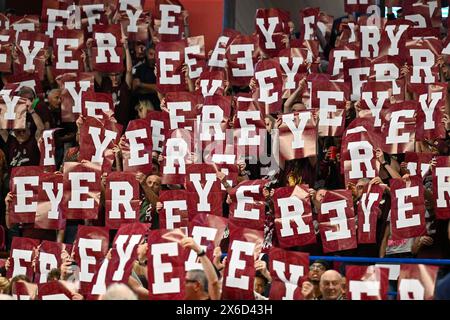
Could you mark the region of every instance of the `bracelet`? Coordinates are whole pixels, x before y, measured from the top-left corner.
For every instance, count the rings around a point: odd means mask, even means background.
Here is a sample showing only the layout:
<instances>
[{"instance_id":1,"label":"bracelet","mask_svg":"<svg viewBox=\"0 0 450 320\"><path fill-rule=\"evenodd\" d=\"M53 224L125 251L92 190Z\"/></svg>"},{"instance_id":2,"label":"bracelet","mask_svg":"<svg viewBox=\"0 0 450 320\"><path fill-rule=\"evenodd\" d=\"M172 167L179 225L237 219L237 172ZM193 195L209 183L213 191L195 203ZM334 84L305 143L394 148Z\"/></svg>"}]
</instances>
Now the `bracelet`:
<instances>
[{"instance_id":1,"label":"bracelet","mask_svg":"<svg viewBox=\"0 0 450 320\"><path fill-rule=\"evenodd\" d=\"M204 250L201 251L201 252L197 254L197 257L201 257L205 255L206 255L206 251Z\"/></svg>"}]
</instances>

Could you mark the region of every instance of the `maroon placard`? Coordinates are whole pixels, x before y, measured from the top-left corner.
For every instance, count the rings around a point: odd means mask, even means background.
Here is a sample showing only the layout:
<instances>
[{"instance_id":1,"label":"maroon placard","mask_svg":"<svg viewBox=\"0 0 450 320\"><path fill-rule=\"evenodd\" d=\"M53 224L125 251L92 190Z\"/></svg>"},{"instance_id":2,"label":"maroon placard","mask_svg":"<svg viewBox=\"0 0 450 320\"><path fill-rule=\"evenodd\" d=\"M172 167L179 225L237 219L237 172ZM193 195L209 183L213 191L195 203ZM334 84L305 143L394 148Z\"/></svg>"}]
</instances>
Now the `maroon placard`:
<instances>
[{"instance_id":1,"label":"maroon placard","mask_svg":"<svg viewBox=\"0 0 450 320\"><path fill-rule=\"evenodd\" d=\"M14 30L9 30L5 29L0 31L0 72L5 73L11 73L12 69L12 49L16 38Z\"/></svg>"},{"instance_id":2,"label":"maroon placard","mask_svg":"<svg viewBox=\"0 0 450 320\"><path fill-rule=\"evenodd\" d=\"M343 64L344 81L350 84L351 93L349 98L353 101L361 100L361 92L364 85L369 79L370 71L370 60L366 58L361 58L359 59L349 59L344 61Z\"/></svg>"},{"instance_id":3,"label":"maroon placard","mask_svg":"<svg viewBox=\"0 0 450 320\"><path fill-rule=\"evenodd\" d=\"M379 185L373 184L368 184L365 189L358 203L357 210L358 223L357 225L358 239L358 243L376 243L377 225L377 221L381 214L380 203L382 199L385 188Z\"/></svg>"},{"instance_id":4,"label":"maroon placard","mask_svg":"<svg viewBox=\"0 0 450 320\"><path fill-rule=\"evenodd\" d=\"M50 271L55 268L60 268L63 261L61 257L62 251L66 249L66 244L54 242L43 240L39 247L39 254L36 262L35 273L35 283L41 284L43 283L47 283L47 276Z\"/></svg>"},{"instance_id":5,"label":"maroon placard","mask_svg":"<svg viewBox=\"0 0 450 320\"><path fill-rule=\"evenodd\" d=\"M347 298L350 300L387 300L388 286L388 277L389 269L381 267L368 266L346 266L346 276L348 284Z\"/></svg>"},{"instance_id":6,"label":"maroon placard","mask_svg":"<svg viewBox=\"0 0 450 320\"><path fill-rule=\"evenodd\" d=\"M298 87L299 81L305 77L307 72L307 63L313 61L312 53L305 48L291 48L281 50L278 57L278 60L282 69L283 75L283 98L288 98Z\"/></svg>"},{"instance_id":7,"label":"maroon placard","mask_svg":"<svg viewBox=\"0 0 450 320\"><path fill-rule=\"evenodd\" d=\"M123 61L124 51L121 42L122 38L121 27L119 24L109 25L105 25L95 24L93 27L93 38L95 41L95 45L92 49L91 65L95 71L107 73L121 73L124 69L124 65Z\"/></svg>"},{"instance_id":8,"label":"maroon placard","mask_svg":"<svg viewBox=\"0 0 450 320\"><path fill-rule=\"evenodd\" d=\"M283 159L288 160L298 159L313 156L317 154L317 149L316 142L318 134L318 125L317 110L311 110L279 115L279 119L281 120L281 125L278 127L279 131L279 141L280 155Z\"/></svg>"},{"instance_id":9,"label":"maroon placard","mask_svg":"<svg viewBox=\"0 0 450 320\"><path fill-rule=\"evenodd\" d=\"M189 236L193 238L195 242L201 246L205 251L209 259L213 262L213 255L215 247L219 247L224 237L228 223L228 219L211 214L197 214L189 223ZM186 262L186 270L199 269L203 269L201 263L197 262L197 256L195 252L191 250L188 260Z\"/></svg>"},{"instance_id":10,"label":"maroon placard","mask_svg":"<svg viewBox=\"0 0 450 320\"><path fill-rule=\"evenodd\" d=\"M446 136L446 129L443 123L443 118L445 113L447 96L447 83L436 83L424 85L425 93L420 94L418 98L420 105L417 114L417 124L418 122L416 140L421 141L428 139L444 139Z\"/></svg>"},{"instance_id":11,"label":"maroon placard","mask_svg":"<svg viewBox=\"0 0 450 320\"><path fill-rule=\"evenodd\" d=\"M372 0L345 0L344 5L344 11L349 14L356 12L364 14L370 5L374 5L376 1Z\"/></svg>"},{"instance_id":12,"label":"maroon placard","mask_svg":"<svg viewBox=\"0 0 450 320\"><path fill-rule=\"evenodd\" d=\"M254 77L256 82L257 89L254 93L255 100L258 105L260 110L264 110L265 114L270 113L272 114L280 112L282 105L283 83L278 80L282 79L282 69L277 59L268 59L266 60L261 60L256 64Z\"/></svg>"},{"instance_id":13,"label":"maroon placard","mask_svg":"<svg viewBox=\"0 0 450 320\"><path fill-rule=\"evenodd\" d=\"M438 266L418 264L402 264L400 267L400 272L398 281L397 300L433 300L437 275L439 268Z\"/></svg>"},{"instance_id":14,"label":"maroon placard","mask_svg":"<svg viewBox=\"0 0 450 320\"><path fill-rule=\"evenodd\" d=\"M320 8L313 8L307 7L309 8L302 9L299 14L300 17L299 22L300 40L316 40L315 30L316 30L319 17Z\"/></svg>"},{"instance_id":15,"label":"maroon placard","mask_svg":"<svg viewBox=\"0 0 450 320\"><path fill-rule=\"evenodd\" d=\"M227 262L225 267L222 291L222 300L255 300L253 290L254 282L255 268L254 264L263 241L263 231L259 231L252 229L243 228L230 224L229 227L229 247L227 255Z\"/></svg>"},{"instance_id":16,"label":"maroon placard","mask_svg":"<svg viewBox=\"0 0 450 320\"><path fill-rule=\"evenodd\" d=\"M429 171L430 167L430 161L436 156L432 153L418 152L405 152L405 162L407 163L407 167L410 175L416 175L424 177L427 172Z\"/></svg>"},{"instance_id":17,"label":"maroon placard","mask_svg":"<svg viewBox=\"0 0 450 320\"><path fill-rule=\"evenodd\" d=\"M170 119L170 130L181 129L194 130L194 122L199 112L200 104L204 101L201 97L196 94L188 92L170 92L165 95L165 104L166 104Z\"/></svg>"},{"instance_id":18,"label":"maroon placard","mask_svg":"<svg viewBox=\"0 0 450 320\"><path fill-rule=\"evenodd\" d=\"M276 57L281 49L286 48L286 44L281 40L289 34L289 28L288 23L290 20L290 13L281 9L269 8L267 9L257 9L255 19L255 29L259 39L259 46L262 51L263 52L270 57Z\"/></svg>"},{"instance_id":19,"label":"maroon placard","mask_svg":"<svg viewBox=\"0 0 450 320\"><path fill-rule=\"evenodd\" d=\"M38 293L37 300L72 300L73 294L63 283L63 281L55 280L47 283L43 283L38 285Z\"/></svg>"},{"instance_id":20,"label":"maroon placard","mask_svg":"<svg viewBox=\"0 0 450 320\"><path fill-rule=\"evenodd\" d=\"M258 48L258 37L255 35L245 36L247 35L237 35L232 41L228 49L226 54L228 69L229 80L232 85L237 86L247 86L254 74L254 66L257 62L259 53Z\"/></svg>"},{"instance_id":21,"label":"maroon placard","mask_svg":"<svg viewBox=\"0 0 450 320\"><path fill-rule=\"evenodd\" d=\"M108 250L109 238L109 230L104 227L82 226L81 224L78 228L76 240L73 250L74 250L75 254L74 258L80 268L79 278L80 282L80 293L84 295L92 293L93 279L95 274L98 270Z\"/></svg>"},{"instance_id":22,"label":"maroon placard","mask_svg":"<svg viewBox=\"0 0 450 320\"><path fill-rule=\"evenodd\" d=\"M52 171L56 171L56 163L55 156L56 148L55 144L54 133L61 128L55 128L57 129L44 130L42 135L42 139L39 141L38 145L40 152L40 165L46 168L46 170L50 172Z\"/></svg>"},{"instance_id":23,"label":"maroon placard","mask_svg":"<svg viewBox=\"0 0 450 320\"><path fill-rule=\"evenodd\" d=\"M415 136L417 128L416 114L419 107L418 102L413 100L409 100L400 103L390 104L385 116L382 120L382 134L384 141L382 146L382 150L390 154L394 154L403 153L407 151L414 151Z\"/></svg>"},{"instance_id":24,"label":"maroon placard","mask_svg":"<svg viewBox=\"0 0 450 320\"><path fill-rule=\"evenodd\" d=\"M7 129L26 129L26 117L29 103L27 99L21 98L17 96L10 95L11 91L9 92L5 89L3 89L3 92L0 98L0 129L6 130Z\"/></svg>"},{"instance_id":25,"label":"maroon placard","mask_svg":"<svg viewBox=\"0 0 450 320\"><path fill-rule=\"evenodd\" d=\"M156 0L155 5L155 17L154 22L155 28L158 24L158 28L156 28L160 41L167 42L172 42L176 41L181 40L184 32L184 24L182 12L185 10L184 7L179 0Z\"/></svg>"},{"instance_id":26,"label":"maroon placard","mask_svg":"<svg viewBox=\"0 0 450 320\"><path fill-rule=\"evenodd\" d=\"M422 178L418 176L409 176L409 181L405 179L390 179L390 185L392 198L391 205L391 220L392 240L399 240L426 235L424 196L424 188Z\"/></svg>"},{"instance_id":27,"label":"maroon placard","mask_svg":"<svg viewBox=\"0 0 450 320\"><path fill-rule=\"evenodd\" d=\"M85 45L84 32L81 30L57 30L54 32L53 45L55 57L53 61L53 75L55 76L71 72L79 72L84 71L84 66L82 58L83 49Z\"/></svg>"},{"instance_id":28,"label":"maroon placard","mask_svg":"<svg viewBox=\"0 0 450 320\"><path fill-rule=\"evenodd\" d=\"M170 121L169 115L167 112L151 111L147 113L146 121L147 119L152 131L152 149L155 151L162 152L167 137L167 133L169 129Z\"/></svg>"},{"instance_id":29,"label":"maroon placard","mask_svg":"<svg viewBox=\"0 0 450 320\"><path fill-rule=\"evenodd\" d=\"M10 192L15 195L9 206L9 221L11 224L20 223L34 223L37 205L39 186L39 176L44 171L43 167L35 166L25 166L23 167L16 167L12 168L10 182Z\"/></svg>"},{"instance_id":30,"label":"maroon placard","mask_svg":"<svg viewBox=\"0 0 450 320\"><path fill-rule=\"evenodd\" d=\"M80 151L78 159L90 161L94 164L101 166L103 172L111 172L114 159L114 155L112 149L119 144L122 130L122 126L116 122L109 119L103 119L103 120L88 116L83 119L83 122L79 128L80 137L79 138Z\"/></svg>"},{"instance_id":31,"label":"maroon placard","mask_svg":"<svg viewBox=\"0 0 450 320\"><path fill-rule=\"evenodd\" d=\"M63 196L63 173L50 172L48 173L41 173L39 177L39 185L36 214L34 223L34 227L37 229L60 230L65 228L66 221L63 217L63 213L61 203Z\"/></svg>"},{"instance_id":32,"label":"maroon placard","mask_svg":"<svg viewBox=\"0 0 450 320\"><path fill-rule=\"evenodd\" d=\"M185 58L185 62L189 70L189 78L193 80L197 79L203 71L207 69L207 59L205 49L205 39L203 35L199 36L190 37L186 39Z\"/></svg>"},{"instance_id":33,"label":"maroon placard","mask_svg":"<svg viewBox=\"0 0 450 320\"><path fill-rule=\"evenodd\" d=\"M68 73L63 75L58 76L55 80L61 90L61 116L62 122L74 122L82 112L82 96L84 92L94 92L94 77L93 73Z\"/></svg>"},{"instance_id":34,"label":"maroon placard","mask_svg":"<svg viewBox=\"0 0 450 320\"><path fill-rule=\"evenodd\" d=\"M364 178L369 178L371 179L378 176L379 169L376 161L375 150L382 146L383 141L380 133L373 127L374 117L368 117L366 118L358 118L352 121L343 135L341 149L341 172L344 172L346 186L350 182L356 184L359 179Z\"/></svg>"},{"instance_id":35,"label":"maroon placard","mask_svg":"<svg viewBox=\"0 0 450 320\"><path fill-rule=\"evenodd\" d=\"M301 286L307 275L309 270L309 254L300 252L289 251L273 247L270 251L269 256L269 270L271 270L272 282L270 292L270 300L303 300L303 296L301 292Z\"/></svg>"},{"instance_id":36,"label":"maroon placard","mask_svg":"<svg viewBox=\"0 0 450 320\"><path fill-rule=\"evenodd\" d=\"M306 184L294 187L285 187L276 189L273 197L275 216L275 229L277 236L279 247L284 248L299 246L304 246L310 244L316 243L316 238L314 230L311 204Z\"/></svg>"},{"instance_id":37,"label":"maroon placard","mask_svg":"<svg viewBox=\"0 0 450 320\"><path fill-rule=\"evenodd\" d=\"M337 79L341 78L342 79L344 75L343 72L343 66L344 68L343 62L348 59L355 59L359 58L359 49L358 45L352 43L350 44L342 45L335 48L330 51L329 58L328 73Z\"/></svg>"},{"instance_id":38,"label":"maroon placard","mask_svg":"<svg viewBox=\"0 0 450 320\"><path fill-rule=\"evenodd\" d=\"M195 162L196 155L194 150L195 146L194 135L192 131L184 129L169 130L168 138L165 146L163 150L163 155L164 159L162 163L162 184L183 184L185 180L186 170L186 165Z\"/></svg>"},{"instance_id":39,"label":"maroon placard","mask_svg":"<svg viewBox=\"0 0 450 320\"><path fill-rule=\"evenodd\" d=\"M123 170L126 171L138 172L139 171L145 174L150 174L152 171L152 134L147 120L143 119L129 121L126 132L120 142L120 147L122 151L123 163Z\"/></svg>"},{"instance_id":40,"label":"maroon placard","mask_svg":"<svg viewBox=\"0 0 450 320\"><path fill-rule=\"evenodd\" d=\"M150 300L180 300L184 298L185 282L186 276L185 265L185 261L189 251L188 249L183 249L180 243L185 236L183 232L179 229L169 230L162 229L150 231L148 241L149 245L148 258L148 279Z\"/></svg>"},{"instance_id":41,"label":"maroon placard","mask_svg":"<svg viewBox=\"0 0 450 320\"><path fill-rule=\"evenodd\" d=\"M186 91L186 85L182 68L185 62L185 41L178 41L176 42L161 42L156 45L156 57L157 87L158 91L164 94L170 92Z\"/></svg>"},{"instance_id":42,"label":"maroon placard","mask_svg":"<svg viewBox=\"0 0 450 320\"><path fill-rule=\"evenodd\" d=\"M263 195L263 189L268 182L268 180L248 180L242 182L230 191L229 195L232 201L230 205L230 214L229 221L237 226L259 230L264 230L265 210L265 199Z\"/></svg>"},{"instance_id":43,"label":"maroon placard","mask_svg":"<svg viewBox=\"0 0 450 320\"><path fill-rule=\"evenodd\" d=\"M29 279L33 279L33 273L32 262L35 256L35 251L39 245L40 240L34 239L17 237L13 237L11 245L10 254L10 266L7 271L7 278L10 279L18 275L26 275Z\"/></svg>"},{"instance_id":44,"label":"maroon placard","mask_svg":"<svg viewBox=\"0 0 450 320\"><path fill-rule=\"evenodd\" d=\"M353 249L357 247L355 219L351 190L329 190L326 193L321 203L319 216L318 214L319 228L324 253Z\"/></svg>"},{"instance_id":45,"label":"maroon placard","mask_svg":"<svg viewBox=\"0 0 450 320\"><path fill-rule=\"evenodd\" d=\"M450 194L449 190L450 162L450 157L437 156L436 159L436 165L433 170L432 182L433 186L433 196L435 200L435 211L437 219L448 219L450 216Z\"/></svg>"},{"instance_id":46,"label":"maroon placard","mask_svg":"<svg viewBox=\"0 0 450 320\"><path fill-rule=\"evenodd\" d=\"M187 201L188 195L185 190L161 190L159 197L159 202L162 202L163 208L158 212L159 216L159 223L161 229L166 229L170 230L179 228L180 229L187 234L187 230L189 221L188 200Z\"/></svg>"},{"instance_id":47,"label":"maroon placard","mask_svg":"<svg viewBox=\"0 0 450 320\"><path fill-rule=\"evenodd\" d=\"M211 71L205 70L201 74L198 80L198 85L195 89L197 94L202 94L203 97L215 95L224 95L225 87L226 89L225 82L225 76L224 71L220 70L215 71Z\"/></svg>"},{"instance_id":48,"label":"maroon placard","mask_svg":"<svg viewBox=\"0 0 450 320\"><path fill-rule=\"evenodd\" d=\"M36 31L24 31L19 33L16 46L18 58L13 64L14 70L14 75L22 72L37 73L40 80L43 80L45 75L45 52L48 48L49 38L43 34Z\"/></svg>"},{"instance_id":49,"label":"maroon placard","mask_svg":"<svg viewBox=\"0 0 450 320\"><path fill-rule=\"evenodd\" d=\"M64 193L61 205L64 214L62 215L67 219L96 219L99 211L99 207L101 188L101 172L99 167L91 163L87 162L80 163L74 162L65 162L63 170L64 174Z\"/></svg>"},{"instance_id":50,"label":"maroon placard","mask_svg":"<svg viewBox=\"0 0 450 320\"><path fill-rule=\"evenodd\" d=\"M390 97L394 95L392 93L393 89L392 84L393 83L385 81L375 81L371 80L362 85L361 102L359 107L358 116L361 118L370 117L374 118L373 126L380 132L382 124L382 119L385 118L386 113L389 107Z\"/></svg>"},{"instance_id":51,"label":"maroon placard","mask_svg":"<svg viewBox=\"0 0 450 320\"><path fill-rule=\"evenodd\" d=\"M149 225L137 222L135 223L130 223L121 225L114 239L114 240L111 252L111 259L109 260L106 272L105 281L106 287L113 283L128 283L128 280L132 272L133 265L137 258L137 248L142 242L149 229Z\"/></svg>"},{"instance_id":52,"label":"maroon placard","mask_svg":"<svg viewBox=\"0 0 450 320\"><path fill-rule=\"evenodd\" d=\"M106 119L110 119L114 114L115 108L113 100L112 94L108 93L100 93L89 91L82 93L82 110L81 112L84 117L93 117L102 120Z\"/></svg>"},{"instance_id":53,"label":"maroon placard","mask_svg":"<svg viewBox=\"0 0 450 320\"><path fill-rule=\"evenodd\" d=\"M139 183L136 178L136 174L132 172L110 172L106 178L105 199L105 225L112 229L118 229L123 225L127 223L139 222L140 196L140 188Z\"/></svg>"},{"instance_id":54,"label":"maroon placard","mask_svg":"<svg viewBox=\"0 0 450 320\"><path fill-rule=\"evenodd\" d=\"M185 184L189 215L190 219L194 216L201 213L205 214L210 213L221 216L222 212L223 196L221 190L221 183L217 176L216 169L213 165L203 164L190 164L186 166L186 182Z\"/></svg>"},{"instance_id":55,"label":"maroon placard","mask_svg":"<svg viewBox=\"0 0 450 320\"><path fill-rule=\"evenodd\" d=\"M346 101L350 101L350 88L348 84L343 82L323 81L316 81L318 82L313 82L311 92L311 108L319 108L319 126L318 130L319 136L341 136L344 130L345 118L345 109Z\"/></svg>"}]
</instances>

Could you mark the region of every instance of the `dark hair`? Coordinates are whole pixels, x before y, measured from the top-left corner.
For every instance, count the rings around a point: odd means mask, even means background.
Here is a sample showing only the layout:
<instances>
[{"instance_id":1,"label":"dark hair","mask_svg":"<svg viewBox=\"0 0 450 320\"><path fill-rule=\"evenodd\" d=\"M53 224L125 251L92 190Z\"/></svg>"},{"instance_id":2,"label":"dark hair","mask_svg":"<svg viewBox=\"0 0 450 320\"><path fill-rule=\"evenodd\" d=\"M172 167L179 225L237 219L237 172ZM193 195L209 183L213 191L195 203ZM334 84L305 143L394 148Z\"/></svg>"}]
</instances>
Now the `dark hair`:
<instances>
[{"instance_id":1,"label":"dark hair","mask_svg":"<svg viewBox=\"0 0 450 320\"><path fill-rule=\"evenodd\" d=\"M268 284L268 279L262 275L263 274L259 271L258 270L255 274L255 278L261 278L263 280L264 284L264 286L267 286Z\"/></svg>"},{"instance_id":2,"label":"dark hair","mask_svg":"<svg viewBox=\"0 0 450 320\"><path fill-rule=\"evenodd\" d=\"M60 280L61 274L61 273L60 269L56 268L53 268L47 275L47 281L58 280Z\"/></svg>"}]
</instances>

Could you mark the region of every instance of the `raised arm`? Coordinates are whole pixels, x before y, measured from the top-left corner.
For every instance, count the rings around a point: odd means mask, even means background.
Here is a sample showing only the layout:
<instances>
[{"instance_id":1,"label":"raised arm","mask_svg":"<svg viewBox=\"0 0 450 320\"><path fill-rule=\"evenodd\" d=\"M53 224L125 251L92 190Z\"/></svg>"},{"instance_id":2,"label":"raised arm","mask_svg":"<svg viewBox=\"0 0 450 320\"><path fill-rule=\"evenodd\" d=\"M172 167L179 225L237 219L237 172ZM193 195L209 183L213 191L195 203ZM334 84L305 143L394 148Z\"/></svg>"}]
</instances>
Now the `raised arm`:
<instances>
[{"instance_id":1,"label":"raised arm","mask_svg":"<svg viewBox=\"0 0 450 320\"><path fill-rule=\"evenodd\" d=\"M181 245L185 248L188 248L192 250L196 253L205 273L206 277L208 281L208 293L211 300L220 300L220 285L218 277L215 268L210 260L207 256L205 251L190 237L186 237L181 241Z\"/></svg>"}]
</instances>

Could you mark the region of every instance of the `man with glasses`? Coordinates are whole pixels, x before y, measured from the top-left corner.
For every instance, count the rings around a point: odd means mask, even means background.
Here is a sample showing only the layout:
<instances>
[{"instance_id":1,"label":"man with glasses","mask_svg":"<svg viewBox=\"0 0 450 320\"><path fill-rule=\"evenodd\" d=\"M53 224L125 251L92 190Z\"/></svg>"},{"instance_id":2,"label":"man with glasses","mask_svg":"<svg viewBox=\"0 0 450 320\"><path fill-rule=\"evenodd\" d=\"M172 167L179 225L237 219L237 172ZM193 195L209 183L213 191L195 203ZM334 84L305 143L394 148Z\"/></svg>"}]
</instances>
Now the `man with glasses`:
<instances>
[{"instance_id":1,"label":"man with glasses","mask_svg":"<svg viewBox=\"0 0 450 320\"><path fill-rule=\"evenodd\" d=\"M181 245L185 248L188 248L192 250L197 254L198 260L202 265L203 270L197 269L190 270L186 272L185 283L185 300L220 300L220 285L217 274L213 265L209 258L206 256L206 252L190 237L186 237L181 241Z\"/></svg>"},{"instance_id":2,"label":"man with glasses","mask_svg":"<svg viewBox=\"0 0 450 320\"><path fill-rule=\"evenodd\" d=\"M322 294L320 288L320 281L322 276L329 267L326 261L322 260L315 260L310 266L308 276L308 280L303 282L302 287L302 294L305 300L322 300Z\"/></svg>"}]
</instances>

